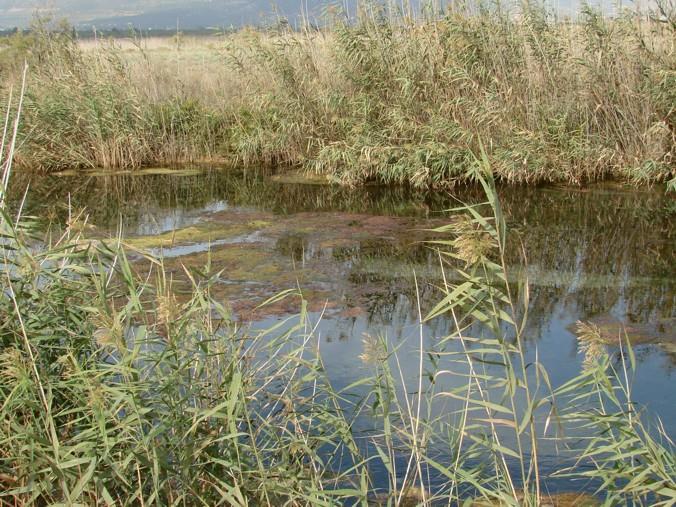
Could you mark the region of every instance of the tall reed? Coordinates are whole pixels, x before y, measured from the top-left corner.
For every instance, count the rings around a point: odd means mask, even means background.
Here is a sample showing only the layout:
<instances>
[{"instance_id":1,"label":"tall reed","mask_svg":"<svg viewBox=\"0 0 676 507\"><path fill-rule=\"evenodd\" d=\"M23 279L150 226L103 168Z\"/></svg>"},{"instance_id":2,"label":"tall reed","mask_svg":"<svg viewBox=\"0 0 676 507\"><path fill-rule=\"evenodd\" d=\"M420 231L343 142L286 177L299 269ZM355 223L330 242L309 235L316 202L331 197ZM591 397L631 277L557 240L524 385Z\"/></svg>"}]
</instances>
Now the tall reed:
<instances>
[{"instance_id":1,"label":"tall reed","mask_svg":"<svg viewBox=\"0 0 676 507\"><path fill-rule=\"evenodd\" d=\"M548 492L539 457L552 438L562 449L562 466L557 474L589 479L608 504L671 505L676 501L674 448L664 431L650 429L631 400L630 372L634 365L632 351L621 342L622 363L611 362L603 347L596 347L583 373L561 386L551 385L545 367L525 349L529 292L527 278L515 285L504 260L508 233L494 189L487 153L474 163L474 178L482 183L488 198L485 205L462 207L455 222L441 230L449 239L434 244L445 271L456 271L441 288L440 302L425 319L444 313L451 316L456 328L427 347L420 333L413 348L419 366L413 378L402 373L399 349L380 336L366 337L362 357L371 372L351 386L336 391L326 376L317 329L298 290L287 291L271 299L296 298L300 315L262 331L239 327L230 317L226 302L214 298L212 288L225 275L209 260L204 269L184 271L192 287L187 297L178 294L160 259L148 256L150 271L137 274L120 240L110 243L88 241L82 234L86 215L74 215L60 237L49 242L26 217L3 220L0 332L0 497L6 504L126 504L336 505L346 503L416 504L535 505L562 501ZM577 493L572 496L577 505L593 505L596 499ZM581 328L581 340L594 340L590 327ZM374 431L362 434L359 422L366 420Z\"/></svg>"},{"instance_id":2,"label":"tall reed","mask_svg":"<svg viewBox=\"0 0 676 507\"><path fill-rule=\"evenodd\" d=\"M130 49L107 41L85 44L73 39L70 33L38 26L30 37L13 41L16 51L0 53L7 60L28 55L32 70L22 145L16 157L22 166L51 170L73 167L135 168L144 165L207 159L246 164L298 165L350 186L370 181L407 183L420 187L445 186L471 177L472 156L483 138L493 172L499 180L528 183L552 181L575 183L611 178L639 183L674 182L674 115L676 67L673 13L646 16L645 12L620 11L613 19L587 6L573 19L565 19L537 3L527 2L517 9L496 3L472 3L441 13L414 18L367 3L354 20L333 17L323 29L242 31L173 51L148 48L144 41L134 38ZM9 77L16 66L0 62Z\"/></svg>"},{"instance_id":3,"label":"tall reed","mask_svg":"<svg viewBox=\"0 0 676 507\"><path fill-rule=\"evenodd\" d=\"M488 153L472 161L471 177L481 183L488 199L484 205L461 207L453 223L438 230L449 237L434 244L444 271L459 275L444 277L439 303L425 318L449 314L456 328L427 347L420 332L415 348L419 367L413 379L404 377L399 350L382 337L366 337L361 358L371 369L371 374L338 391L327 378L314 322L298 290L285 291L265 304L295 297L300 315L265 330L241 329L230 317L226 302L214 298L213 288L224 274L209 260L204 269L184 271L192 286L187 298L180 296L161 259L148 256L149 272L137 274L121 242L92 242L83 237L87 215L73 213L59 237L44 237L28 216L11 217L3 199L0 233L1 264L0 333L0 500L3 504L132 504L331 505L340 503L530 505L563 501L548 493L539 458L551 438L564 450L559 475L590 480L607 504L672 505L676 501L674 445L660 425L651 429L631 398L631 372L636 364L630 346L619 336L620 363L611 361L592 325L580 325L580 341L587 358L585 370L561 386L552 386L545 367L526 350L529 291L527 278L509 273L505 258L508 232L495 191ZM10 180L24 90L8 105L1 144L2 197ZM594 498L575 493L575 504L594 504ZM358 423L367 419L375 431L363 434Z\"/></svg>"}]
</instances>

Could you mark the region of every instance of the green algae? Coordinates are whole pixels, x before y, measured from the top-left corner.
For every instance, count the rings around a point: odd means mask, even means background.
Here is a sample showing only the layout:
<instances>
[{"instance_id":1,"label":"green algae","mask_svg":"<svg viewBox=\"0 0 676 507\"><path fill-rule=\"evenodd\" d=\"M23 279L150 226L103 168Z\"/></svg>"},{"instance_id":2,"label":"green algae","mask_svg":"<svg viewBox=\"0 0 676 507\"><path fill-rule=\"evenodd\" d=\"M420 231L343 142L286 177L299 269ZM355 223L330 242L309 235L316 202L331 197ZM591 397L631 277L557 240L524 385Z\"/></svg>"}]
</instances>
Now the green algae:
<instances>
[{"instance_id":1,"label":"green algae","mask_svg":"<svg viewBox=\"0 0 676 507\"><path fill-rule=\"evenodd\" d=\"M253 229L262 229L270 227L273 223L271 221L259 219L255 219L248 222L247 221L247 226Z\"/></svg>"},{"instance_id":2,"label":"green algae","mask_svg":"<svg viewBox=\"0 0 676 507\"><path fill-rule=\"evenodd\" d=\"M272 255L265 250L245 245L236 244L219 247L206 252L182 256L165 262L165 268L171 271L180 271L184 267L190 269L203 269L208 266L212 273L221 273L220 278L226 281L245 281L250 283L263 282L270 282L272 277L281 273L282 269L275 261Z\"/></svg>"},{"instance_id":3,"label":"green algae","mask_svg":"<svg viewBox=\"0 0 676 507\"><path fill-rule=\"evenodd\" d=\"M647 323L634 323L617 319L611 316L600 316L587 321L594 326L598 334L598 340L602 343L608 345L617 345L623 340L627 339L633 345L656 344L671 344L672 348L676 343L676 319L672 318L668 319L657 319L653 322Z\"/></svg>"},{"instance_id":4,"label":"green algae","mask_svg":"<svg viewBox=\"0 0 676 507\"><path fill-rule=\"evenodd\" d=\"M54 176L63 177L81 176L86 177L111 177L127 175L143 176L160 175L183 176L193 176L202 174L205 170L198 168L180 168L159 167L155 168L145 168L133 170L104 170L100 169L78 170L70 169L53 173Z\"/></svg>"},{"instance_id":5,"label":"green algae","mask_svg":"<svg viewBox=\"0 0 676 507\"><path fill-rule=\"evenodd\" d=\"M204 252L163 260L165 272L173 277L179 299L182 293L189 294L190 285L185 275L185 271L216 275L220 283L214 284L210 289L211 297L224 302L241 321L249 321L274 316L297 313L301 305L300 298L286 299L261 307L262 303L283 290L299 286L311 312L337 307L333 291L321 288L321 283L330 281L321 272L310 269L295 269L291 261L279 256L276 252L253 246L240 244L223 246Z\"/></svg>"},{"instance_id":6,"label":"green algae","mask_svg":"<svg viewBox=\"0 0 676 507\"><path fill-rule=\"evenodd\" d=\"M210 221L157 235L138 236L125 240L126 244L136 249L143 250L148 250L163 247L168 247L185 244L203 243L237 237L269 226L269 222L259 220L250 222L225 224L218 222Z\"/></svg>"},{"instance_id":7,"label":"green algae","mask_svg":"<svg viewBox=\"0 0 676 507\"><path fill-rule=\"evenodd\" d=\"M304 171L292 171L273 175L270 179L276 183L289 184L312 185L329 185L332 183L327 176L323 174L312 173Z\"/></svg>"}]
</instances>

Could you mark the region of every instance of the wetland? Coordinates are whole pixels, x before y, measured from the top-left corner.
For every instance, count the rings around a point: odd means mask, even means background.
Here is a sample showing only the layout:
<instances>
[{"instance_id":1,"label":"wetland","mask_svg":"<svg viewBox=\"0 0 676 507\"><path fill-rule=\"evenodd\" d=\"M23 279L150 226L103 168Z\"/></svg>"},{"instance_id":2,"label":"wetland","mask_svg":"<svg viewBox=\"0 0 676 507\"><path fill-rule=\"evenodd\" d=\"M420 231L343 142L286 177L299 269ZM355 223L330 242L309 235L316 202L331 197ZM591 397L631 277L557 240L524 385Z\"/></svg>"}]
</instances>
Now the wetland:
<instances>
[{"instance_id":1,"label":"wetland","mask_svg":"<svg viewBox=\"0 0 676 507\"><path fill-rule=\"evenodd\" d=\"M441 268L439 251L434 241L447 239L449 233L438 230L458 219L449 209L485 200L480 188L462 185L450 191L422 191L404 187L371 185L355 189L275 176L264 170L199 169L168 174L158 170L124 174L68 174L32 177L18 174L14 182L14 205L29 185L23 213L41 217L41 228L60 234L64 226L86 230L88 238L108 244L120 241L127 249L131 265L140 280L147 276L159 258L177 304L188 304L193 296L192 280L201 273L210 272L210 296L224 306L230 319L246 330L291 329L302 304L300 297L274 297L293 288L306 301L306 310L328 380L336 390L347 389L350 396L367 395L359 381L366 376L374 337L379 337L398 351L397 366L404 378L416 378L421 342L429 353L424 369L448 367L447 355L460 352L460 344L447 341L456 329L451 314L443 313L422 321L443 297L443 284L463 282L463 276ZM633 402L660 423L666 435L676 434L676 401L673 388L676 371L676 235L676 200L661 190L636 190L609 183L583 189L551 186L497 188L509 233L505 257L514 284L528 280L527 325L523 332L525 358L543 363L552 385L558 387L584 370L589 350L580 340L580 322L591 328L614 362L621 360L624 337L632 344L637 364L632 381ZM566 455L555 444L540 446L541 471L551 491L592 491L598 485L593 480L583 486L555 475ZM361 412L354 424L365 436L374 431L370 415ZM464 385L461 377L439 382L451 391ZM375 469L375 485L387 486L387 471ZM449 410L445 404L430 404L431 416ZM433 473L430 485L443 479Z\"/></svg>"}]
</instances>

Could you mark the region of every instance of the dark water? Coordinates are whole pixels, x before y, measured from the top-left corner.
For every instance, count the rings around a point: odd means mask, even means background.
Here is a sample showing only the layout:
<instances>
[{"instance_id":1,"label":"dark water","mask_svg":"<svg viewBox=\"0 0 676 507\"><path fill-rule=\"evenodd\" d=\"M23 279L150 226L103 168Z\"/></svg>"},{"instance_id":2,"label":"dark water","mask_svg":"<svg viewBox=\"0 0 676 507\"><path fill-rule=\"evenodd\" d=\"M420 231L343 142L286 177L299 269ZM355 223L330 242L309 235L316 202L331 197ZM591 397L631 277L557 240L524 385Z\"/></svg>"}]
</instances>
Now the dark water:
<instances>
[{"instance_id":1,"label":"dark water","mask_svg":"<svg viewBox=\"0 0 676 507\"><path fill-rule=\"evenodd\" d=\"M221 296L230 302L235 316L265 327L298 310L296 305L279 304L262 311L254 307L276 292L299 285L310 302L311 318L316 320L321 352L335 387L347 386L367 372L360 359L365 335L386 337L389 342L402 347L401 366L405 378L417 377L420 332L427 348L452 331L452 322L443 316L419 326L416 280L423 313L440 298L437 288L440 278L437 255L422 242L430 236L425 230L448 222L448 214L441 211L458 206L458 201L477 202L484 200L478 188L465 188L452 192L423 193L408 189L373 186L355 190L331 186L280 182L261 174L206 171L200 174L21 178L15 181L15 196L30 182L26 209L50 223L63 224L74 210L85 210L94 235L105 236L121 231L134 245L164 253L170 270L180 273L179 264L199 266L210 256L215 269L223 269ZM638 366L632 392L636 401L648 408L651 417L660 417L669 436L676 436L676 225L676 199L657 191L632 191L608 184L587 189L553 188L500 188L499 193L510 231L509 265L519 265L522 245L527 258L530 287L529 324L526 332L528 353L545 364L554 387L579 374L584 357L579 352L573 326L579 320L591 321L612 331L621 322L635 344ZM548 471L558 464L553 449L543 449L543 467ZM460 385L464 379L448 380L449 386Z\"/></svg>"}]
</instances>

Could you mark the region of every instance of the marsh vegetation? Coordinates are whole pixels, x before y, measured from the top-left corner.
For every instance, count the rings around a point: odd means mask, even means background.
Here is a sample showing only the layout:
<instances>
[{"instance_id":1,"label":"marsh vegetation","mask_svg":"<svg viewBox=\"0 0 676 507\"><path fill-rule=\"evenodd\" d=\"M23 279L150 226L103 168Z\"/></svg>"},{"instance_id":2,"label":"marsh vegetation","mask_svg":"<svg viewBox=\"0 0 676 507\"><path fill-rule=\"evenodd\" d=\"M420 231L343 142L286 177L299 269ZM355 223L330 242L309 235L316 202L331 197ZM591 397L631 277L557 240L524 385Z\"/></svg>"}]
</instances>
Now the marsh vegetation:
<instances>
[{"instance_id":1,"label":"marsh vegetation","mask_svg":"<svg viewBox=\"0 0 676 507\"><path fill-rule=\"evenodd\" d=\"M177 264L121 246L119 241L87 240L86 215L72 214L65 229L45 231L27 216L2 215L3 255L1 345L0 477L3 501L12 503L305 505L360 504L584 505L617 504L671 505L674 499L674 450L667 429L632 399L632 380L638 363L625 330L609 343L597 322L580 323L576 330L584 357L583 368L571 378L553 381L530 342L539 330L530 324L530 300L539 290L507 248L509 232L484 159L475 163L476 178L483 182L488 201L459 209L456 217L434 231L438 238L428 248L439 267L433 282L435 302L422 303L419 280L414 274L412 299L420 328L418 338L397 344L383 334L363 334L358 378L347 382L333 376L322 351L331 346L322 336L319 310L311 311L301 287L281 292L262 303L262 308L288 301L296 313L267 326L246 326L236 318L219 288L233 273L219 259L218 249L195 263L183 258L181 283ZM432 341L423 336L423 325L445 315L447 319ZM293 256L300 249L290 237L274 246L283 255ZM271 222L258 218L250 227L271 227Z\"/></svg>"},{"instance_id":2,"label":"marsh vegetation","mask_svg":"<svg viewBox=\"0 0 676 507\"><path fill-rule=\"evenodd\" d=\"M671 386L676 363L674 199L663 187L639 190L610 183L582 188L496 188L496 181L587 183L607 179L674 186L674 21L627 14L610 20L587 8L575 22L556 20L543 9L528 6L518 17L492 6L414 19L371 8L349 23L336 19L326 29L243 31L208 41L74 40L71 30L42 26L2 42L0 68L6 100L0 163L0 505L646 505L673 506L676 500L675 416ZM190 167L144 170L144 166L198 161L239 166L226 172ZM276 173L252 168L272 165Z\"/></svg>"},{"instance_id":3,"label":"marsh vegetation","mask_svg":"<svg viewBox=\"0 0 676 507\"><path fill-rule=\"evenodd\" d=\"M482 142L496 178L512 182L566 182L578 184L608 178L643 183L673 181L676 70L673 11L650 16L625 10L611 19L587 6L575 19L562 19L533 2L515 11L497 4L460 6L442 15L403 16L367 3L355 19L347 21L336 15L322 28L247 30L208 39L142 39L77 41L70 31L41 24L28 35L19 34L2 41L7 46L0 54L3 88L20 77L24 59L28 59L30 76L18 165L46 171L82 168L131 168L180 162L214 160L249 165L270 164L292 166L350 185L373 181L439 188L470 177L469 164Z\"/></svg>"}]
</instances>

